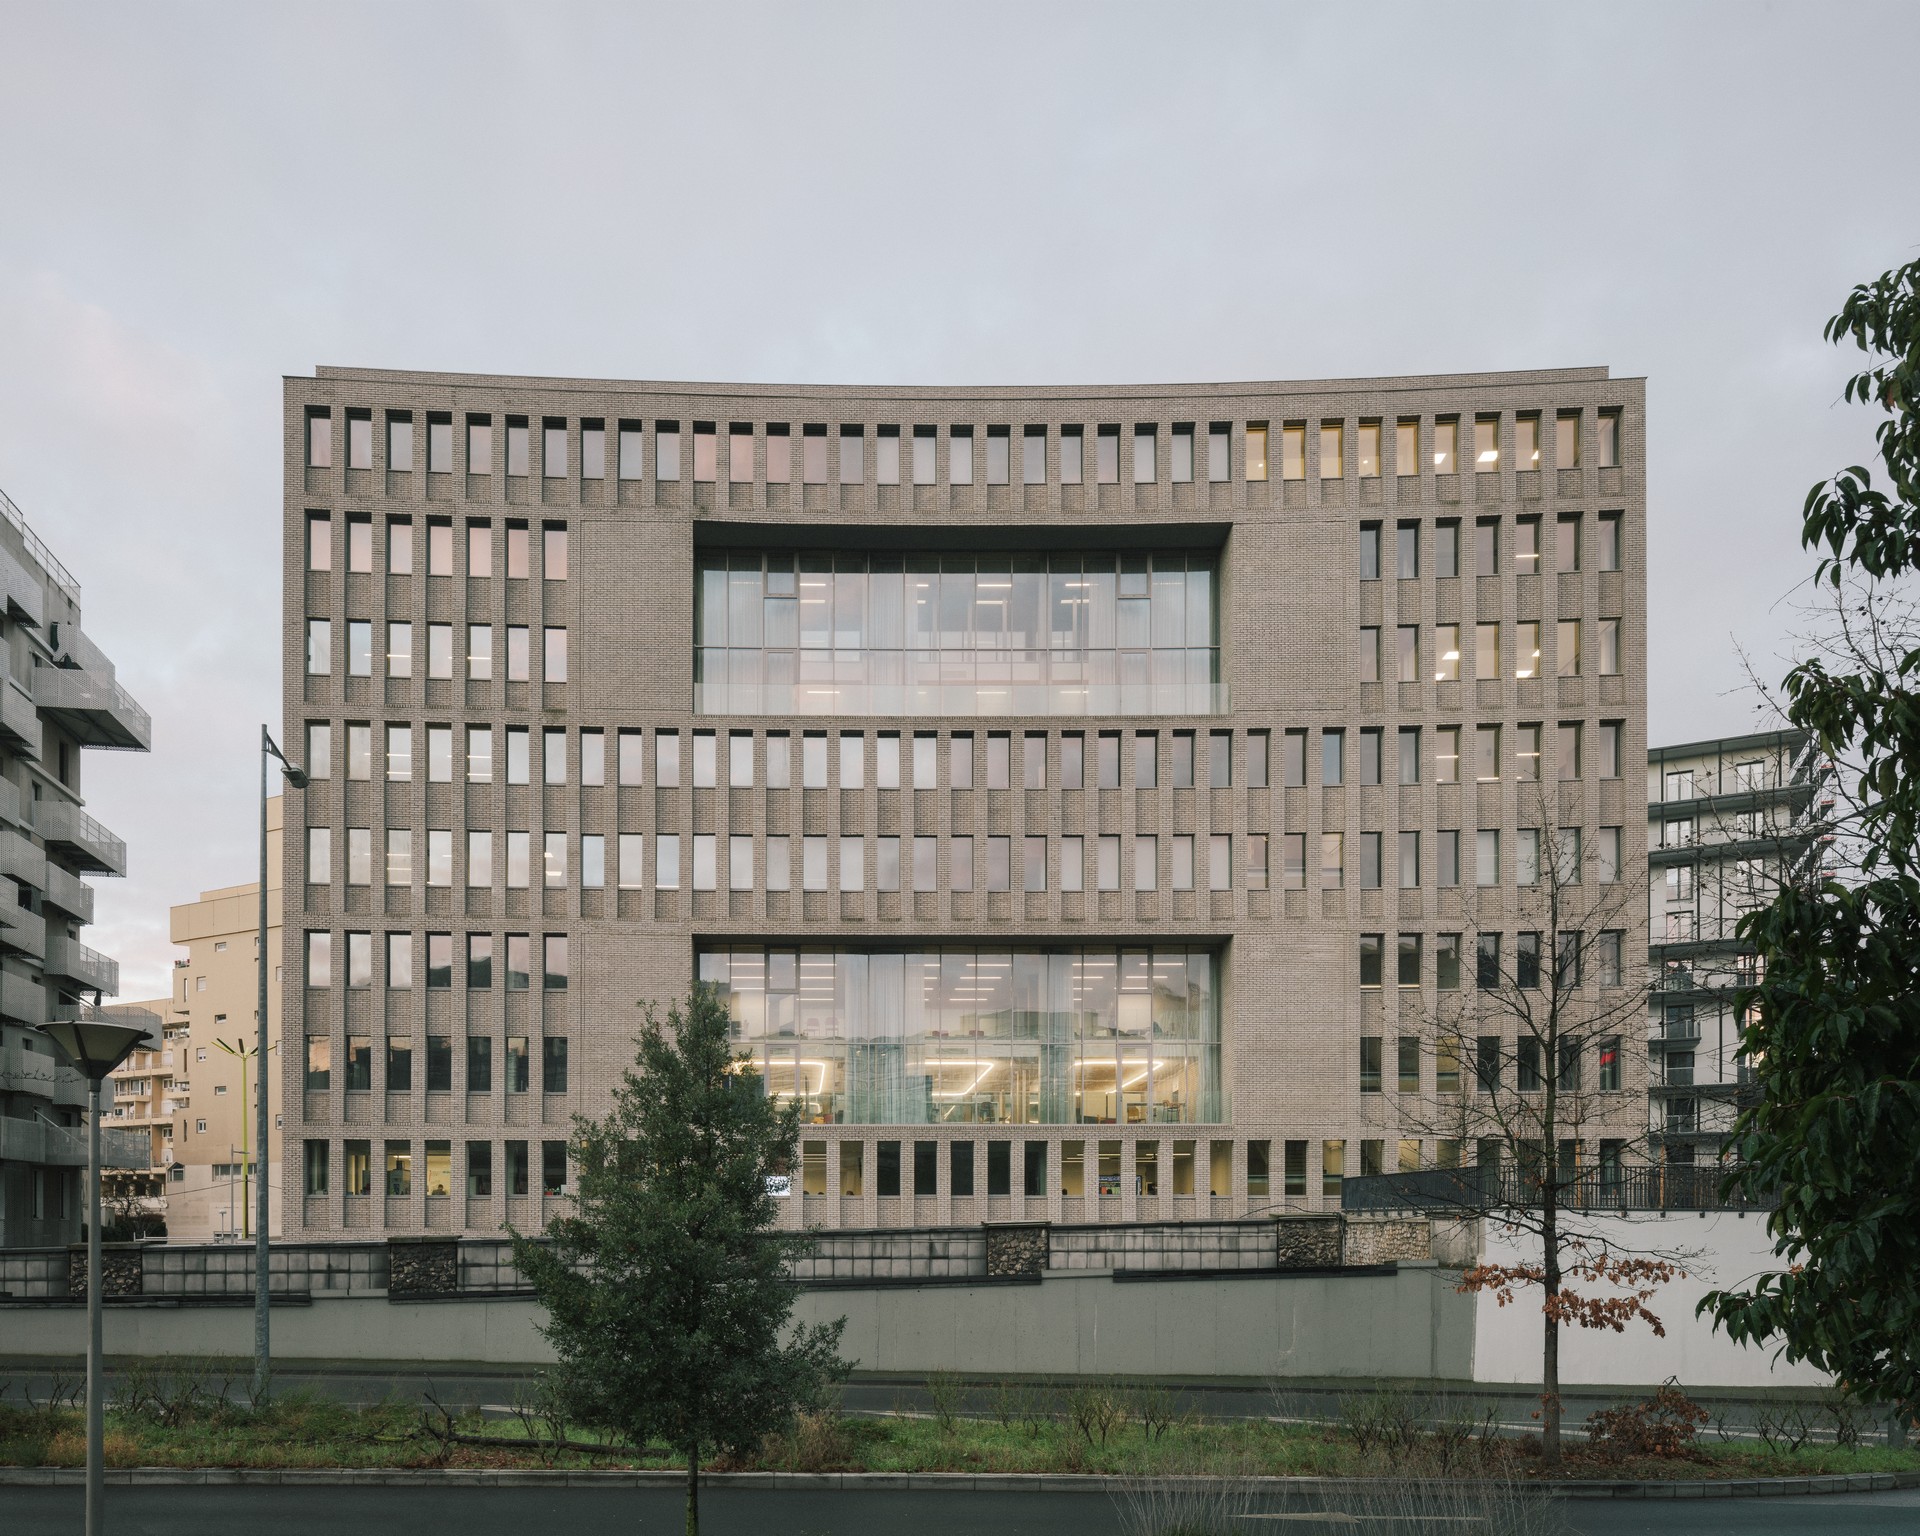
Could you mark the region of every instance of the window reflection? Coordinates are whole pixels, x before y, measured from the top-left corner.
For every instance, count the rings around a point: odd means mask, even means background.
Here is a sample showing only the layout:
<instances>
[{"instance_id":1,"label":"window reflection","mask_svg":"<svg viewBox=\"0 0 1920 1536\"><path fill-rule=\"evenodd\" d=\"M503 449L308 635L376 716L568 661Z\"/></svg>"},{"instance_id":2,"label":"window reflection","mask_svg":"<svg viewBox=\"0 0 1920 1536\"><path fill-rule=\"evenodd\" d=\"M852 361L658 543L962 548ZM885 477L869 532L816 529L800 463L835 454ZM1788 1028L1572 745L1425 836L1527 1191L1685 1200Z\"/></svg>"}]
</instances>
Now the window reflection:
<instances>
[{"instance_id":1,"label":"window reflection","mask_svg":"<svg viewBox=\"0 0 1920 1536\"><path fill-rule=\"evenodd\" d=\"M714 552L701 556L696 575L696 693L699 712L711 714L922 715L1042 715L1215 713L1226 709L1218 662L1216 564L1210 553L1033 555Z\"/></svg>"},{"instance_id":2,"label":"window reflection","mask_svg":"<svg viewBox=\"0 0 1920 1536\"><path fill-rule=\"evenodd\" d=\"M700 955L700 978L720 987L728 1000L736 1047L748 1054L777 1099L799 1098L805 1121L816 1124L1024 1123L1081 1124L1213 1123L1224 1120L1215 957L1211 951L1176 949L983 949L951 947L920 951L750 947L707 950Z\"/></svg>"}]
</instances>

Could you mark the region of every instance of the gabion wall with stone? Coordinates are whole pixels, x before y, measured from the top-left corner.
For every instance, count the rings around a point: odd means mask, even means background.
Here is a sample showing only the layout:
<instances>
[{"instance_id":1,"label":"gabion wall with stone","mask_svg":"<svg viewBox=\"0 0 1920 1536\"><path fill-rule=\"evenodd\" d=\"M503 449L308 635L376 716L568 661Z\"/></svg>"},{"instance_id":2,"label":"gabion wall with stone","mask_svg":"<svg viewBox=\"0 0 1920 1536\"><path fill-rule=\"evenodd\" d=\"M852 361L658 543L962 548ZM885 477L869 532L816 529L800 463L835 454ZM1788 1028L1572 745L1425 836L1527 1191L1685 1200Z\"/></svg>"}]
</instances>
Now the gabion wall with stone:
<instances>
[{"instance_id":1,"label":"gabion wall with stone","mask_svg":"<svg viewBox=\"0 0 1920 1536\"><path fill-rule=\"evenodd\" d=\"M1037 1278L1046 1272L1050 1255L1050 1231L1044 1223L986 1227L986 1274L992 1278Z\"/></svg>"},{"instance_id":2,"label":"gabion wall with stone","mask_svg":"<svg viewBox=\"0 0 1920 1536\"><path fill-rule=\"evenodd\" d=\"M389 1296L448 1295L459 1291L460 1269L456 1243L452 1241L389 1239Z\"/></svg>"},{"instance_id":3,"label":"gabion wall with stone","mask_svg":"<svg viewBox=\"0 0 1920 1536\"><path fill-rule=\"evenodd\" d=\"M1432 1230L1430 1221L1423 1218L1362 1218L1346 1217L1342 1261L1349 1266L1375 1265L1392 1262L1419 1262L1432 1258Z\"/></svg>"},{"instance_id":4,"label":"gabion wall with stone","mask_svg":"<svg viewBox=\"0 0 1920 1536\"><path fill-rule=\"evenodd\" d=\"M1274 1223L1274 1248L1276 1265L1282 1269L1336 1268L1343 1263L1343 1218L1337 1215L1284 1218Z\"/></svg>"}]
</instances>

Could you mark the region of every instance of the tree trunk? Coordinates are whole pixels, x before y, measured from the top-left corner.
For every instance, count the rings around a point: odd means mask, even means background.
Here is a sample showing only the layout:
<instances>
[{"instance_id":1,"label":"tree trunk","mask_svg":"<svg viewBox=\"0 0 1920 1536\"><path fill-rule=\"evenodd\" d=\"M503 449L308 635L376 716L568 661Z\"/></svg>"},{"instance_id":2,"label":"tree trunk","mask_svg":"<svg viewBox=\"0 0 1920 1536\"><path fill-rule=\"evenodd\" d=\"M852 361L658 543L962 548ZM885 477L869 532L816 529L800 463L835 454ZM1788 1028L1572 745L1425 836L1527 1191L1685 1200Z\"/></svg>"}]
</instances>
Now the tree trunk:
<instances>
[{"instance_id":1,"label":"tree trunk","mask_svg":"<svg viewBox=\"0 0 1920 1536\"><path fill-rule=\"evenodd\" d=\"M699 1447L696 1441L689 1444L687 1451L686 1496L686 1536L699 1536Z\"/></svg>"},{"instance_id":2,"label":"tree trunk","mask_svg":"<svg viewBox=\"0 0 1920 1536\"><path fill-rule=\"evenodd\" d=\"M1543 1469L1557 1471L1561 1468L1561 1416L1559 1349L1559 1328L1554 1306L1561 1285L1554 1180L1551 1171L1543 1197L1543 1221L1542 1225L1544 1312L1542 1417L1543 1427L1541 1447Z\"/></svg>"}]
</instances>

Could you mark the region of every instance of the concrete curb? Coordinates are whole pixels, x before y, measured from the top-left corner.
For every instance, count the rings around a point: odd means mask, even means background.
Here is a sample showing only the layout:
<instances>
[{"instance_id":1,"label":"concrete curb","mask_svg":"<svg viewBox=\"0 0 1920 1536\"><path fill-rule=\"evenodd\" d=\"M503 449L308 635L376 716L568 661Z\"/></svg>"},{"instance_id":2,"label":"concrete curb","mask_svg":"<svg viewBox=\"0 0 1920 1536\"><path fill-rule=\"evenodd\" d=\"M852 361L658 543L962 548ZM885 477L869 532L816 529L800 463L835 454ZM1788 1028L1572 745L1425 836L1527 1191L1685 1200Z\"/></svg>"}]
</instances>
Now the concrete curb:
<instances>
[{"instance_id":1,"label":"concrete curb","mask_svg":"<svg viewBox=\"0 0 1920 1536\"><path fill-rule=\"evenodd\" d=\"M684 1487L684 1473L672 1470L484 1469L344 1469L108 1468L105 1482L118 1486L333 1486L520 1487ZM1138 1480L1097 1474L1044 1474L715 1472L702 1475L702 1486L743 1488L769 1492L816 1491L885 1491L1118 1493L1140 1485ZM1558 1497L1583 1500L1769 1497L1866 1493L1920 1487L1920 1471L1885 1473L1691 1481L1585 1480L1530 1484ZM0 1486L84 1486L84 1469L0 1467ZM1263 1477L1250 1479L1260 1489L1334 1493L1363 1480L1316 1477ZM1185 1479L1167 1478L1153 1481L1173 1487Z\"/></svg>"}]
</instances>

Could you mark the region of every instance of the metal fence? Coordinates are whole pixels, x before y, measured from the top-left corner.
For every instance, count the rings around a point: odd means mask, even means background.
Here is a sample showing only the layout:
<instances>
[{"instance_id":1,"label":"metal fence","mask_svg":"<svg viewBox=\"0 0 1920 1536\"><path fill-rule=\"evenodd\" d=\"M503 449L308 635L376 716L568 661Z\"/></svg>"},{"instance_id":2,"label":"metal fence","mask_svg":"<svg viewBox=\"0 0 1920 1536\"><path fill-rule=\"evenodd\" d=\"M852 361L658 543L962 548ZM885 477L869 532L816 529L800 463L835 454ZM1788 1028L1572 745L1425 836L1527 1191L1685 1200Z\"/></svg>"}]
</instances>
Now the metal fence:
<instances>
[{"instance_id":1,"label":"metal fence","mask_svg":"<svg viewBox=\"0 0 1920 1536\"><path fill-rule=\"evenodd\" d=\"M1528 1209L1541 1207L1545 1194L1543 1174L1505 1165L1498 1169L1472 1167L1347 1178L1342 1184L1341 1205L1346 1212L1414 1211L1472 1214L1500 1207ZM1592 1212L1769 1210L1778 1202L1773 1196L1756 1199L1722 1191L1729 1170L1721 1167L1666 1164L1584 1169L1557 1184L1556 1203L1565 1208Z\"/></svg>"}]
</instances>

